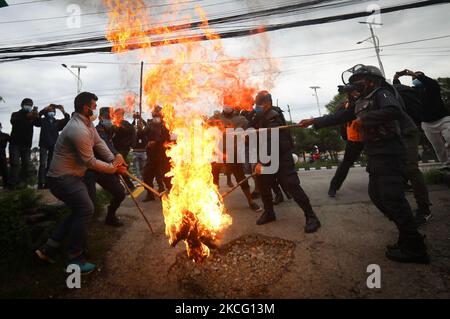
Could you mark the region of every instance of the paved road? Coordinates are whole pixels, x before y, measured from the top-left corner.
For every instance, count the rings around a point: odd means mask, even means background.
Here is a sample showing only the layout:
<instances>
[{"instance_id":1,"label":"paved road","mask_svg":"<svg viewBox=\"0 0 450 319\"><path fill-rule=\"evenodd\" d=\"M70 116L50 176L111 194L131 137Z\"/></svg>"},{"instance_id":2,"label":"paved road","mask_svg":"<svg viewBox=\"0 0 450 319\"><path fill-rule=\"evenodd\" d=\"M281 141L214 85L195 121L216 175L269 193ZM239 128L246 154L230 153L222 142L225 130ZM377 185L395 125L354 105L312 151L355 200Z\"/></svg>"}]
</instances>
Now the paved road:
<instances>
[{"instance_id":1,"label":"paved road","mask_svg":"<svg viewBox=\"0 0 450 319\"><path fill-rule=\"evenodd\" d=\"M363 168L354 168L337 197L333 199L326 197L329 181L334 174L333 170L299 172L302 184L323 224L318 233L308 235L303 233L304 217L294 201L287 201L276 207L278 222L260 226L254 224L258 216L247 207L242 193L238 190L225 200L226 206L233 218L233 225L222 235L224 244L246 234L259 234L291 241L296 245L292 259L283 271L283 275L260 292L256 297L283 298L342 298L346 297L363 298L410 298L423 297L450 298L450 190L443 186L430 186L433 205L434 220L421 230L426 234L433 260L429 266L398 264L384 258L385 245L396 240L396 232L392 224L377 211L370 202L367 193L367 175ZM76 297L113 297L178 298L196 296L181 288L171 267L174 263L178 254L184 254L183 244L171 249L164 234L164 226L160 202L142 204L157 234L151 235L129 199L119 211L127 224L121 238L107 255L102 266L102 271L94 275L85 287L71 296ZM382 289L368 289L366 284L368 264L379 264L382 274ZM222 191L228 189L222 179ZM411 203L415 207L412 195L408 194Z\"/></svg>"}]
</instances>

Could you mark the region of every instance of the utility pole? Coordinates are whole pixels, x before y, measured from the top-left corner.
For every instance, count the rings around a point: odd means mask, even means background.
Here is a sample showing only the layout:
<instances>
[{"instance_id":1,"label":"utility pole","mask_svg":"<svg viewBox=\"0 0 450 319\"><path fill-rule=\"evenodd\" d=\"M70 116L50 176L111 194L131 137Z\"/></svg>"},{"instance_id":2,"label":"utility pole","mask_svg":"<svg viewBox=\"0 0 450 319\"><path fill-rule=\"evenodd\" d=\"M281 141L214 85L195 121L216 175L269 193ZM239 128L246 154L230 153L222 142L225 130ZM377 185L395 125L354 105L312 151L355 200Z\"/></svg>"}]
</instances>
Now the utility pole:
<instances>
[{"instance_id":1,"label":"utility pole","mask_svg":"<svg viewBox=\"0 0 450 319\"><path fill-rule=\"evenodd\" d=\"M142 117L142 102L143 84L143 73L144 63L145 62L141 61L140 78L140 91L139 108L139 121Z\"/></svg>"},{"instance_id":2,"label":"utility pole","mask_svg":"<svg viewBox=\"0 0 450 319\"><path fill-rule=\"evenodd\" d=\"M314 90L314 94L316 98L317 105L320 118L322 116L321 113L321 111L319 101L317 90L321 88L322 87L316 86L311 86L310 88Z\"/></svg>"},{"instance_id":3,"label":"utility pole","mask_svg":"<svg viewBox=\"0 0 450 319\"><path fill-rule=\"evenodd\" d=\"M293 123L292 118L290 107L288 104L287 106L290 119L290 122Z\"/></svg>"},{"instance_id":4,"label":"utility pole","mask_svg":"<svg viewBox=\"0 0 450 319\"><path fill-rule=\"evenodd\" d=\"M382 63L380 55L381 50L380 49L380 42L379 37L375 35L373 28L373 25L377 25L381 26L383 25L382 23L366 22L359 22L360 24L364 24L369 25L369 27L371 35L370 37L362 41L357 42L357 44L360 44L366 41L371 40L370 42L374 45L374 47L376 54L379 66L380 69L384 77L386 77L383 64Z\"/></svg>"}]
</instances>

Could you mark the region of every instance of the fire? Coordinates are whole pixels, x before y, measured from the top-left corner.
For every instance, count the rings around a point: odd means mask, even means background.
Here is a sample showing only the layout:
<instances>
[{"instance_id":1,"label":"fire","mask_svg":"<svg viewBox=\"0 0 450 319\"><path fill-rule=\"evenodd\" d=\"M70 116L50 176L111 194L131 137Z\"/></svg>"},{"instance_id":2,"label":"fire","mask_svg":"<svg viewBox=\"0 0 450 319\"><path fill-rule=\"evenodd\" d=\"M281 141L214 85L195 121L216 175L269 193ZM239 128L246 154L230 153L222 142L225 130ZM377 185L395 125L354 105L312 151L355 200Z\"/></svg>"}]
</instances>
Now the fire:
<instances>
[{"instance_id":1,"label":"fire","mask_svg":"<svg viewBox=\"0 0 450 319\"><path fill-rule=\"evenodd\" d=\"M150 27L150 10L143 1L119 0L104 0L110 11L107 39L114 45L114 52L122 52L137 48L144 49L144 55L148 62L144 80L145 107L148 109L155 105L162 105L164 123L172 135L177 136L176 142L168 144L166 153L170 159L171 169L167 175L172 177L172 189L163 198L163 211L166 227L166 233L172 246L184 240L189 257L199 263L209 255L209 248L223 231L232 224L232 219L225 211L223 200L213 182L211 167L217 140L221 134L219 129L210 127L204 120L211 107L218 108L225 103L237 109L250 110L253 105L253 98L261 84L265 84L264 79L252 77L255 59L235 58L227 55L219 36L210 28L205 12L197 5L195 9L197 20L201 21L198 30L193 33L185 28L190 22L183 23L182 26L168 26L169 21L191 21L190 17L180 15L181 4L173 0L168 14L160 15L160 21L153 21ZM199 38L211 40L199 42Z\"/></svg>"}]
</instances>

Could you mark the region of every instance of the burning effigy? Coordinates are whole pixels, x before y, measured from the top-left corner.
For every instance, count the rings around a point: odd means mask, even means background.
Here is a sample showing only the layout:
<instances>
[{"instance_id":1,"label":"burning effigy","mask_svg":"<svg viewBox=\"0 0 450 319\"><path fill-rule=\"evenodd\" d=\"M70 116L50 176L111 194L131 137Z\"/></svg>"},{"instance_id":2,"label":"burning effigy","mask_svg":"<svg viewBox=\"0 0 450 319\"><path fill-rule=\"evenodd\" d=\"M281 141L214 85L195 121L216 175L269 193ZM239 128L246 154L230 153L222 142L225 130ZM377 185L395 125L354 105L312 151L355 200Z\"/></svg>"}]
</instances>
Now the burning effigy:
<instances>
[{"instance_id":1,"label":"burning effigy","mask_svg":"<svg viewBox=\"0 0 450 319\"><path fill-rule=\"evenodd\" d=\"M170 160L170 171L165 175L171 178L171 190L162 196L163 211L169 244L174 245L184 240L189 258L196 262L200 262L208 256L220 233L232 224L232 218L226 213L221 195L214 184L211 169L216 142L221 133L219 129L211 127L205 119L212 106L221 106L225 96L235 109L252 110L253 98L261 85L268 85L259 78L252 77L254 59L232 57L227 55L220 38L208 24L208 20L205 13L199 5L195 7L195 18L186 15L181 3L173 0L164 14L152 15L152 6L147 6L143 0L104 0L109 10L109 22L107 38L113 45L113 53L122 54L133 49L142 49L142 57L148 64L143 81L144 105L148 108L158 105L162 106L163 121L172 136L176 136L176 140L166 144L166 153ZM173 25L173 21L181 20L183 24Z\"/></svg>"}]
</instances>

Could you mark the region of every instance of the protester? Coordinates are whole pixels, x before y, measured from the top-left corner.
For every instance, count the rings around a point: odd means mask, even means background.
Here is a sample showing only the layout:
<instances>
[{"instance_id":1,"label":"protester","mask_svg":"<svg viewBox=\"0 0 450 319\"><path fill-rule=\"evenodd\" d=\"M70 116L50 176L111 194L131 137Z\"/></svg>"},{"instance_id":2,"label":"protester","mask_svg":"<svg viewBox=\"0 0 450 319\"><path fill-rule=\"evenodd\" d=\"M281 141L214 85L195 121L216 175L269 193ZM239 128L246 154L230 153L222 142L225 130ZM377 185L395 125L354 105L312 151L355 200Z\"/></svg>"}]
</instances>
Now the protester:
<instances>
[{"instance_id":1,"label":"protester","mask_svg":"<svg viewBox=\"0 0 450 319\"><path fill-rule=\"evenodd\" d=\"M12 113L11 118L12 129L11 133L9 149L10 161L11 171L10 169L9 186L10 189L16 189L20 184L27 185L30 177L29 170L33 132L33 126L37 124L39 116L37 111L37 107L33 107L34 103L31 99L25 98L21 103L21 108L19 111Z\"/></svg>"},{"instance_id":2,"label":"protester","mask_svg":"<svg viewBox=\"0 0 450 319\"><path fill-rule=\"evenodd\" d=\"M47 183L47 178L46 176L51 162L55 145L60 131L63 129L70 119L70 115L66 113L63 106L51 104L49 106L39 112L39 117L34 126L41 127L39 142L39 158L38 185L38 189L43 189L48 188ZM63 119L55 119L57 109L61 111L64 117Z\"/></svg>"},{"instance_id":3,"label":"protester","mask_svg":"<svg viewBox=\"0 0 450 319\"><path fill-rule=\"evenodd\" d=\"M126 170L122 156L114 156L99 135L92 122L96 119L97 96L88 92L81 92L74 100L75 111L71 119L61 133L56 143L53 157L48 174L48 183L51 193L57 198L62 201L71 209L71 213L54 229L46 243L36 251L37 256L44 261L53 262L56 254L64 238L69 235L68 256L68 264L75 264L79 266L82 273L92 272L96 266L86 260L85 253L87 242L87 233L88 223L94 211L94 206L83 178L87 169L107 174L125 174ZM104 161L97 159L94 155L95 151Z\"/></svg>"},{"instance_id":4,"label":"protester","mask_svg":"<svg viewBox=\"0 0 450 319\"><path fill-rule=\"evenodd\" d=\"M133 146L133 165L136 170L136 176L140 179L142 179L144 169L147 159L146 151L146 147L148 142L148 137L146 133L147 124L138 113L134 115L134 120L132 124L136 129L136 137L135 142Z\"/></svg>"},{"instance_id":5,"label":"protester","mask_svg":"<svg viewBox=\"0 0 450 319\"><path fill-rule=\"evenodd\" d=\"M399 77L406 75L411 77L414 89L418 91L423 103L424 109L422 127L426 136L432 145L439 160L443 164L450 165L450 111L446 108L442 99L440 84L435 80L430 78L420 71L414 72L409 70L405 70L402 72L397 72L394 78L393 84L401 84Z\"/></svg>"},{"instance_id":6,"label":"protester","mask_svg":"<svg viewBox=\"0 0 450 319\"><path fill-rule=\"evenodd\" d=\"M105 220L105 224L110 226L119 227L123 226L123 223L116 215L117 210L125 198L125 190L121 183L119 178L117 175L98 172L89 168L86 172L84 179L91 199L95 204L96 198L96 182L111 195L110 202L107 208L107 212ZM111 152L116 158L120 158L122 155L114 148L112 141L113 131L111 117L110 119L111 108L107 107L102 107L99 112L99 124L95 127L98 133L108 147ZM101 157L101 155L94 151L94 156L100 160L107 161L107 160ZM125 162L122 157L121 161Z\"/></svg>"}]
</instances>

